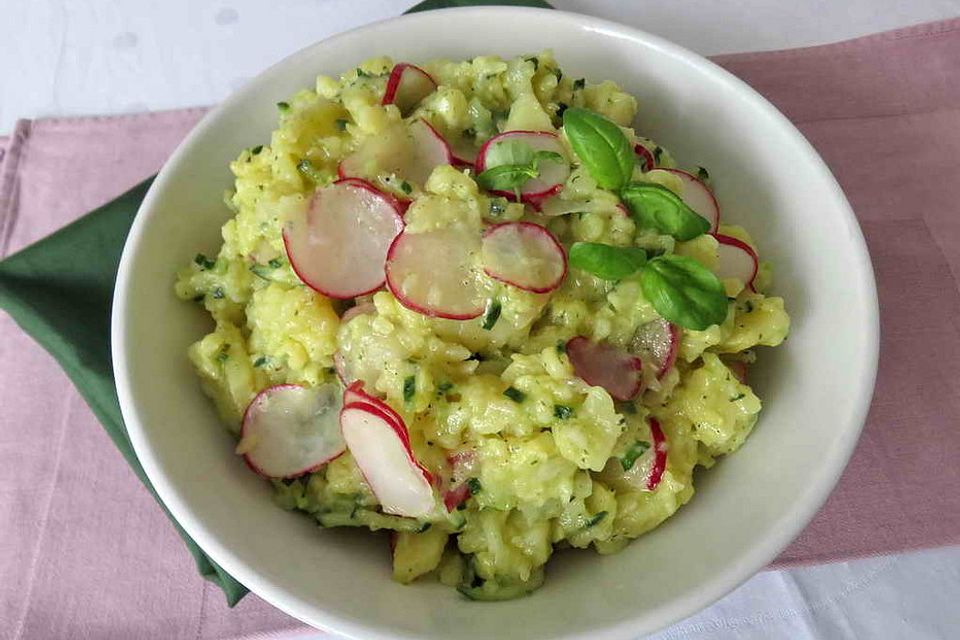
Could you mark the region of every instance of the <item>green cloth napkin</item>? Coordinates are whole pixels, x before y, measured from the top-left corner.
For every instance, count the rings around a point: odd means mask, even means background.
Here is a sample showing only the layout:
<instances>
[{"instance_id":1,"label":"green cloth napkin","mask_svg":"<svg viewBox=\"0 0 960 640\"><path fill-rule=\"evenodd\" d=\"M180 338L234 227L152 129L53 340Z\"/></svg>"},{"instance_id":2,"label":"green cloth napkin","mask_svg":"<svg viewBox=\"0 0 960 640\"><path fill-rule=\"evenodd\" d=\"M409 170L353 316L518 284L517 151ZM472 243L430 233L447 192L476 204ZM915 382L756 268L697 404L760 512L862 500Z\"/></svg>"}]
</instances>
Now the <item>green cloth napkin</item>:
<instances>
[{"instance_id":1,"label":"green cloth napkin","mask_svg":"<svg viewBox=\"0 0 960 640\"><path fill-rule=\"evenodd\" d=\"M151 178L53 234L0 262L0 307L9 313L19 326L53 356L66 372L135 473L162 507L195 560L200 574L222 588L230 607L239 602L248 590L209 558L178 524L159 499L136 457L123 422L115 387L110 354L110 311L118 265L126 237L137 211L151 183ZM538 0L426 0L409 9L406 13L442 8L483 5L504 5L552 8L548 3Z\"/></svg>"}]
</instances>

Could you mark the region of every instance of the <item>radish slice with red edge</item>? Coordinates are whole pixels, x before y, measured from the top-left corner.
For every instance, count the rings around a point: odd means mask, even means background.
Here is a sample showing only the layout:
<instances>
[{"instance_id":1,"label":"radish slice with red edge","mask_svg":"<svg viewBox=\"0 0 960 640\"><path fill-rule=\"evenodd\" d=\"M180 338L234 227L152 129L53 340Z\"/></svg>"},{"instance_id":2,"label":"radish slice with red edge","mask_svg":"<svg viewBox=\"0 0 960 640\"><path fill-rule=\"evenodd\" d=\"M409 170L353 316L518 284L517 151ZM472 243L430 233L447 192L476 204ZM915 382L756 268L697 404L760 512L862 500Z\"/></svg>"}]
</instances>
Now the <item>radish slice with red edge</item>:
<instances>
[{"instance_id":1,"label":"radish slice with red edge","mask_svg":"<svg viewBox=\"0 0 960 640\"><path fill-rule=\"evenodd\" d=\"M731 361L725 363L725 364L735 378L742 384L747 384L748 364L742 361Z\"/></svg>"},{"instance_id":2,"label":"radish slice with red edge","mask_svg":"<svg viewBox=\"0 0 960 640\"><path fill-rule=\"evenodd\" d=\"M470 495L469 485L463 483L454 488L444 492L443 497L445 507L448 512L451 512L468 499Z\"/></svg>"},{"instance_id":3,"label":"radish slice with red edge","mask_svg":"<svg viewBox=\"0 0 960 640\"><path fill-rule=\"evenodd\" d=\"M655 367L656 377L659 381L675 363L679 347L680 333L676 326L662 318L658 318L639 327L631 340L630 351L639 355L642 361Z\"/></svg>"},{"instance_id":4,"label":"radish slice with red edge","mask_svg":"<svg viewBox=\"0 0 960 640\"><path fill-rule=\"evenodd\" d=\"M248 466L261 475L272 478L293 478L312 471L342 454L346 446L340 431L338 415L342 405L337 385L325 385L314 388L285 384L270 387L260 392L247 407L242 421L241 436L237 451L242 454Z\"/></svg>"},{"instance_id":5,"label":"radish slice with red edge","mask_svg":"<svg viewBox=\"0 0 960 640\"><path fill-rule=\"evenodd\" d=\"M424 185L434 169L438 166L455 163L447 141L424 119L416 119L403 128L394 129L382 135L366 139L358 148L341 162L338 168L338 174L341 178L352 177L369 177L392 174L420 185Z\"/></svg>"},{"instance_id":6,"label":"radish slice with red edge","mask_svg":"<svg viewBox=\"0 0 960 640\"><path fill-rule=\"evenodd\" d=\"M757 254L748 244L734 237L721 234L713 234L718 242L718 258L716 274L719 278L733 278L739 280L753 291L754 285L754 280L758 271L759 261Z\"/></svg>"},{"instance_id":7,"label":"radish slice with red edge","mask_svg":"<svg viewBox=\"0 0 960 640\"><path fill-rule=\"evenodd\" d=\"M424 70L414 65L407 63L398 63L393 68L388 78L381 105L395 104L403 115L408 115L423 99L436 90L437 85L433 78Z\"/></svg>"},{"instance_id":8,"label":"radish slice with red edge","mask_svg":"<svg viewBox=\"0 0 960 640\"><path fill-rule=\"evenodd\" d=\"M340 318L340 324L342 325L346 324L358 316L376 313L376 308L373 302L364 302L347 309Z\"/></svg>"},{"instance_id":9,"label":"radish slice with red edge","mask_svg":"<svg viewBox=\"0 0 960 640\"><path fill-rule=\"evenodd\" d=\"M647 481L646 486L649 491L654 491L661 481L667 464L667 445L665 436L658 421L654 418L650 418L649 421L653 443L654 461L649 475Z\"/></svg>"},{"instance_id":10,"label":"radish slice with red edge","mask_svg":"<svg viewBox=\"0 0 960 640\"><path fill-rule=\"evenodd\" d=\"M642 362L640 358L606 342L594 342L583 336L577 336L569 340L566 345L566 351L576 375L589 385L603 387L614 400L627 401L637 396L642 388Z\"/></svg>"},{"instance_id":11,"label":"radish slice with red edge","mask_svg":"<svg viewBox=\"0 0 960 640\"><path fill-rule=\"evenodd\" d=\"M666 438L658 421L652 417L647 419L650 433L649 439L636 442L633 447L645 447L639 455L633 458L628 469L624 470L623 466L625 458L613 458L608 463L609 472L618 475L622 474L622 478L625 483L640 491L654 491L661 483L667 464L667 452L668 448Z\"/></svg>"},{"instance_id":12,"label":"radish slice with red edge","mask_svg":"<svg viewBox=\"0 0 960 640\"><path fill-rule=\"evenodd\" d=\"M710 189L694 175L679 169L658 169L654 170L670 173L680 178L682 185L680 197L692 210L707 220L711 225L710 233L715 233L719 227L720 217L720 210L718 202Z\"/></svg>"},{"instance_id":13,"label":"radish slice with red edge","mask_svg":"<svg viewBox=\"0 0 960 640\"><path fill-rule=\"evenodd\" d=\"M478 149L470 140L464 139L463 140L450 144L453 161L453 164L459 167L474 167L477 160Z\"/></svg>"},{"instance_id":14,"label":"radish slice with red edge","mask_svg":"<svg viewBox=\"0 0 960 640\"><path fill-rule=\"evenodd\" d=\"M554 290L559 286L567 272L567 261L565 253L559 242L546 228L531 222L509 222L491 226L484 232L481 250L481 260L485 271L490 277L530 292L544 293Z\"/></svg>"},{"instance_id":15,"label":"radish slice with red edge","mask_svg":"<svg viewBox=\"0 0 960 640\"><path fill-rule=\"evenodd\" d=\"M456 226L420 233L402 233L396 238L388 251L386 265L387 286L402 305L426 316L460 320L475 318L483 313L485 301L477 283L477 255L481 249L479 239L474 232Z\"/></svg>"},{"instance_id":16,"label":"radish slice with red edge","mask_svg":"<svg viewBox=\"0 0 960 640\"><path fill-rule=\"evenodd\" d=\"M383 265L389 246L403 228L403 220L396 200L362 180L350 179L337 182L315 193L306 212L286 220L283 229L284 246L291 266L301 280L311 288L331 298L346 299L369 293L383 286L385 279Z\"/></svg>"},{"instance_id":17,"label":"radish slice with red edge","mask_svg":"<svg viewBox=\"0 0 960 640\"><path fill-rule=\"evenodd\" d=\"M357 402L346 405L340 413L340 424L344 440L356 463L385 513L414 518L427 517L435 508L435 499L430 475L415 458L406 427L403 423L396 424L378 405Z\"/></svg>"},{"instance_id":18,"label":"radish slice with red edge","mask_svg":"<svg viewBox=\"0 0 960 640\"><path fill-rule=\"evenodd\" d=\"M634 151L641 161L641 170L644 172L648 172L655 168L656 164L653 154L641 143L637 143L634 147Z\"/></svg>"},{"instance_id":19,"label":"radish slice with red edge","mask_svg":"<svg viewBox=\"0 0 960 640\"><path fill-rule=\"evenodd\" d=\"M480 149L477 156L476 169L478 175L492 166L489 162L491 154L499 143L511 140L527 143L535 151L545 151L557 153L565 160L561 162L547 160L539 163L539 175L529 180L520 188L521 200L538 208L542 202L559 191L570 174L570 168L565 148L557 135L549 132L525 131L509 131L490 138ZM493 190L492 192L512 200L516 200L516 195L510 191Z\"/></svg>"}]
</instances>

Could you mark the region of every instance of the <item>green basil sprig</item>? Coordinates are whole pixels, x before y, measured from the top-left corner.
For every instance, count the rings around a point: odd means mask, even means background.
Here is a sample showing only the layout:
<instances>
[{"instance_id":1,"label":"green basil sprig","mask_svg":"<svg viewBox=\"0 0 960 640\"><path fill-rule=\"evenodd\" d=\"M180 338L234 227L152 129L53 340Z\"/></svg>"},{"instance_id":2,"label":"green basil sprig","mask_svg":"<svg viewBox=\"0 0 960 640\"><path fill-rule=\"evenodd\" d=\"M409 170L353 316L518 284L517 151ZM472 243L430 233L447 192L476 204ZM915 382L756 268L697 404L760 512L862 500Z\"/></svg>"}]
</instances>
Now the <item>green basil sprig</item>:
<instances>
[{"instance_id":1,"label":"green basil sprig","mask_svg":"<svg viewBox=\"0 0 960 640\"><path fill-rule=\"evenodd\" d=\"M646 251L637 247L619 247L601 243L585 242L576 242L570 248L568 258L569 266L585 271L605 280L620 280L634 273L646 263L647 259Z\"/></svg>"},{"instance_id":2,"label":"green basil sprig","mask_svg":"<svg viewBox=\"0 0 960 640\"><path fill-rule=\"evenodd\" d=\"M601 188L618 191L630 181L636 161L636 156L627 138L616 124L594 112L580 108L567 108L563 114L563 127L571 146L589 173Z\"/></svg>"},{"instance_id":3,"label":"green basil sprig","mask_svg":"<svg viewBox=\"0 0 960 640\"><path fill-rule=\"evenodd\" d=\"M728 303L724 287L716 275L691 258L672 254L655 257L647 263L640 274L641 287L644 295L662 317L684 328L695 330L703 330L715 324L721 324L727 317Z\"/></svg>"},{"instance_id":4,"label":"green basil sprig","mask_svg":"<svg viewBox=\"0 0 960 640\"><path fill-rule=\"evenodd\" d=\"M535 151L530 145L519 140L505 140L494 145L487 154L485 170L477 176L477 183L486 190L505 191L513 191L519 201L520 197L520 188L529 180L539 176L539 167L542 162L566 162L559 153L543 150Z\"/></svg>"},{"instance_id":5,"label":"green basil sprig","mask_svg":"<svg viewBox=\"0 0 960 640\"><path fill-rule=\"evenodd\" d=\"M711 223L695 212L678 196L669 189L659 184L634 182L627 185L621 192L621 198L631 211L639 226L653 229L660 233L669 235L680 241L688 241L710 231Z\"/></svg>"}]
</instances>

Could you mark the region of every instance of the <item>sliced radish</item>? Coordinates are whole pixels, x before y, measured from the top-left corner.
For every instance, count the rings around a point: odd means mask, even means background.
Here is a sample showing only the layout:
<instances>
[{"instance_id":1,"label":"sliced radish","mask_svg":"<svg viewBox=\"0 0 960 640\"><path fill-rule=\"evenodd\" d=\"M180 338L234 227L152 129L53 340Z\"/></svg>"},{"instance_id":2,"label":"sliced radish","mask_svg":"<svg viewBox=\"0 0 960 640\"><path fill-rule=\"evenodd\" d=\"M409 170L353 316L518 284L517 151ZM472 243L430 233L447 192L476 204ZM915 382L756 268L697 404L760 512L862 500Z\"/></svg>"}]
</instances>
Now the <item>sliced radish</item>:
<instances>
[{"instance_id":1,"label":"sliced radish","mask_svg":"<svg viewBox=\"0 0 960 640\"><path fill-rule=\"evenodd\" d=\"M638 354L643 361L656 367L656 378L660 380L675 363L679 346L680 335L679 330L676 326L662 318L658 318L639 327L632 339L630 347L632 352Z\"/></svg>"},{"instance_id":2,"label":"sliced radish","mask_svg":"<svg viewBox=\"0 0 960 640\"><path fill-rule=\"evenodd\" d=\"M477 161L478 149L471 139L462 138L461 140L454 142L450 144L454 164L461 167L473 167Z\"/></svg>"},{"instance_id":3,"label":"sliced radish","mask_svg":"<svg viewBox=\"0 0 960 640\"><path fill-rule=\"evenodd\" d=\"M366 392L362 381L355 381L347 386L344 391L343 398L343 406L355 403L371 404L375 406L397 424L401 425L405 424L403 418L384 401Z\"/></svg>"},{"instance_id":4,"label":"sliced radish","mask_svg":"<svg viewBox=\"0 0 960 640\"><path fill-rule=\"evenodd\" d=\"M344 440L358 466L385 513L414 518L426 517L435 509L435 499L430 475L416 459L411 448L409 435L404 424L395 422L375 404L357 402L346 405L340 413L340 424Z\"/></svg>"},{"instance_id":5,"label":"sliced radish","mask_svg":"<svg viewBox=\"0 0 960 640\"><path fill-rule=\"evenodd\" d=\"M484 232L481 251L481 259L485 272L493 278L527 291L538 293L544 293L554 290L559 286L567 272L567 262L565 253L559 242L546 228L531 222L508 222L491 226Z\"/></svg>"},{"instance_id":6,"label":"sliced radish","mask_svg":"<svg viewBox=\"0 0 960 640\"><path fill-rule=\"evenodd\" d=\"M665 436L658 421L652 417L647 420L650 433L649 439L636 442L633 447L646 447L638 456L632 457L627 470L623 468L624 462L627 458L611 458L603 472L612 475L634 489L641 491L654 491L661 482L666 468L668 447Z\"/></svg>"},{"instance_id":7,"label":"sliced radish","mask_svg":"<svg viewBox=\"0 0 960 640\"><path fill-rule=\"evenodd\" d=\"M446 141L429 123L422 119L416 119L404 127L397 127L381 135L366 139L357 150L345 158L338 167L338 174L341 178L350 177L372 178L379 175L394 175L423 186L436 166L454 163L454 158Z\"/></svg>"},{"instance_id":8,"label":"sliced radish","mask_svg":"<svg viewBox=\"0 0 960 640\"><path fill-rule=\"evenodd\" d=\"M718 203L711 190L700 180L695 176L685 171L677 169L658 169L654 170L672 174L680 178L682 184L681 199L694 211L710 222L712 234L718 229L720 218L720 209Z\"/></svg>"},{"instance_id":9,"label":"sliced radish","mask_svg":"<svg viewBox=\"0 0 960 640\"><path fill-rule=\"evenodd\" d=\"M248 405L243 418L240 441L237 450L253 470L262 475L273 478L292 478L314 470L343 453L346 445L338 427L338 415L342 405L336 385L308 388L297 385L276 385L263 390Z\"/></svg>"},{"instance_id":10,"label":"sliced radish","mask_svg":"<svg viewBox=\"0 0 960 640\"><path fill-rule=\"evenodd\" d=\"M759 260L755 251L746 243L736 238L721 234L713 234L718 242L718 258L716 274L719 278L733 278L739 280L752 290L759 264Z\"/></svg>"},{"instance_id":11,"label":"sliced radish","mask_svg":"<svg viewBox=\"0 0 960 640\"><path fill-rule=\"evenodd\" d=\"M393 68L387 81L385 92L381 104L386 105L395 104L403 115L407 115L427 96L436 90L437 84L427 72L414 65L406 63L398 63Z\"/></svg>"},{"instance_id":12,"label":"sliced radish","mask_svg":"<svg viewBox=\"0 0 960 640\"><path fill-rule=\"evenodd\" d=\"M641 170L644 172L648 172L652 170L656 167L655 159L652 153L641 143L637 143L634 147L634 151L641 161Z\"/></svg>"},{"instance_id":13,"label":"sliced radish","mask_svg":"<svg viewBox=\"0 0 960 640\"><path fill-rule=\"evenodd\" d=\"M742 384L747 384L748 369L749 367L747 363L742 361L732 361L724 363L736 379Z\"/></svg>"},{"instance_id":14,"label":"sliced radish","mask_svg":"<svg viewBox=\"0 0 960 640\"><path fill-rule=\"evenodd\" d=\"M315 193L307 211L291 218L284 224L283 237L287 255L292 268L304 283L328 297L344 299L366 294L383 287L385 277L383 265L390 244L403 228L403 222L395 199L384 194L368 183L357 179L350 179L337 182Z\"/></svg>"},{"instance_id":15,"label":"sliced radish","mask_svg":"<svg viewBox=\"0 0 960 640\"><path fill-rule=\"evenodd\" d=\"M652 447L654 459L653 464L646 482L646 486L649 491L653 491L661 482L667 463L667 445L665 436L658 421L651 417L649 421L653 443Z\"/></svg>"},{"instance_id":16,"label":"sliced radish","mask_svg":"<svg viewBox=\"0 0 960 640\"><path fill-rule=\"evenodd\" d=\"M469 486L465 483L463 483L454 488L444 492L443 497L445 507L448 512L451 512L468 499L470 495L470 491Z\"/></svg>"},{"instance_id":17,"label":"sliced radish","mask_svg":"<svg viewBox=\"0 0 960 640\"><path fill-rule=\"evenodd\" d=\"M559 191L571 172L564 145L556 134L548 132L524 131L510 131L490 138L480 149L477 156L476 169L478 175L490 167L488 161L491 153L498 144L510 140L525 142L535 151L546 151L558 153L565 160L562 162L544 161L539 164L539 176L529 180L520 188L521 200L537 208L549 197ZM515 200L515 193L508 191L493 191L493 193Z\"/></svg>"},{"instance_id":18,"label":"sliced radish","mask_svg":"<svg viewBox=\"0 0 960 640\"><path fill-rule=\"evenodd\" d=\"M640 358L606 342L593 342L581 335L569 340L566 345L566 352L574 368L576 375L589 385L603 387L615 400L628 401L637 396L642 387L642 362Z\"/></svg>"},{"instance_id":19,"label":"sliced radish","mask_svg":"<svg viewBox=\"0 0 960 640\"><path fill-rule=\"evenodd\" d=\"M354 306L346 310L340 320L341 325L347 324L351 320L361 315L373 314L376 313L376 306L371 302L366 302Z\"/></svg>"},{"instance_id":20,"label":"sliced radish","mask_svg":"<svg viewBox=\"0 0 960 640\"><path fill-rule=\"evenodd\" d=\"M461 320L475 318L483 313L485 301L477 283L477 263L481 243L474 232L456 227L446 228L415 234L403 233L396 237L388 252L386 264L387 286L402 305L427 316Z\"/></svg>"}]
</instances>

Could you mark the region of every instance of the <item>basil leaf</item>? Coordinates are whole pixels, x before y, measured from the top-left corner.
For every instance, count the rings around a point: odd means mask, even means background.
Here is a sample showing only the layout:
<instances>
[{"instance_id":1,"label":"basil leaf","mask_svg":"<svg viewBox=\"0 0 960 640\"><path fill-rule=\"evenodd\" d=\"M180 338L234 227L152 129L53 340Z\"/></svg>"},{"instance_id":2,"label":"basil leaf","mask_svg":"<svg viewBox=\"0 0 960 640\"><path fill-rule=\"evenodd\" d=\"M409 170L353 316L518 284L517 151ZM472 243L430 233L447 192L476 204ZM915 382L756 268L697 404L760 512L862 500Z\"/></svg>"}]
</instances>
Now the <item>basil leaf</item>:
<instances>
[{"instance_id":1,"label":"basil leaf","mask_svg":"<svg viewBox=\"0 0 960 640\"><path fill-rule=\"evenodd\" d=\"M505 164L485 170L477 176L477 181L480 186L487 190L508 191L517 190L530 179L538 176L538 170L530 164L526 165Z\"/></svg>"},{"instance_id":2,"label":"basil leaf","mask_svg":"<svg viewBox=\"0 0 960 640\"><path fill-rule=\"evenodd\" d=\"M487 169L503 165L532 165L536 155L532 147L527 143L520 140L512 139L508 139L496 142L488 149L485 155L485 166Z\"/></svg>"},{"instance_id":3,"label":"basil leaf","mask_svg":"<svg viewBox=\"0 0 960 640\"><path fill-rule=\"evenodd\" d=\"M681 198L664 186L652 183L631 183L624 188L621 194L621 198L631 211L639 227L651 229L663 234L669 235L680 241L690 240L710 230L711 223L691 209Z\"/></svg>"},{"instance_id":4,"label":"basil leaf","mask_svg":"<svg viewBox=\"0 0 960 640\"><path fill-rule=\"evenodd\" d=\"M541 150L535 152L533 162L537 167L542 162L548 161L562 163L566 161L563 156L556 152Z\"/></svg>"},{"instance_id":5,"label":"basil leaf","mask_svg":"<svg viewBox=\"0 0 960 640\"><path fill-rule=\"evenodd\" d=\"M635 155L627 138L615 123L593 112L580 108L569 108L563 112L564 131L574 151L588 171L600 187L615 191L620 189L631 179L636 161Z\"/></svg>"},{"instance_id":6,"label":"basil leaf","mask_svg":"<svg viewBox=\"0 0 960 640\"><path fill-rule=\"evenodd\" d=\"M584 242L576 242L570 248L568 258L568 264L572 267L585 271L605 280L619 280L634 273L646 263L646 251L637 247L618 247L600 243Z\"/></svg>"},{"instance_id":7,"label":"basil leaf","mask_svg":"<svg viewBox=\"0 0 960 640\"><path fill-rule=\"evenodd\" d=\"M724 287L716 275L691 258L670 254L651 259L641 271L641 287L644 295L663 318L682 327L693 330L703 330L713 325L723 323L727 316L728 304Z\"/></svg>"}]
</instances>

